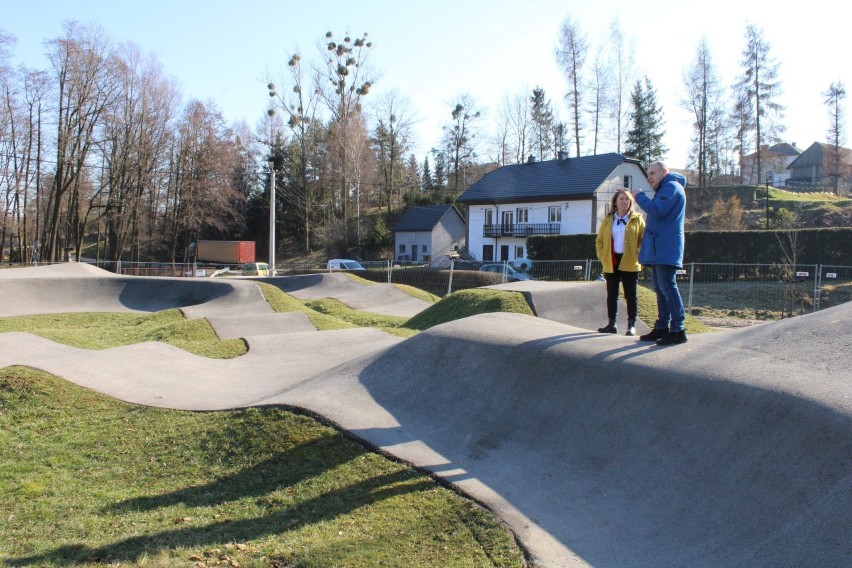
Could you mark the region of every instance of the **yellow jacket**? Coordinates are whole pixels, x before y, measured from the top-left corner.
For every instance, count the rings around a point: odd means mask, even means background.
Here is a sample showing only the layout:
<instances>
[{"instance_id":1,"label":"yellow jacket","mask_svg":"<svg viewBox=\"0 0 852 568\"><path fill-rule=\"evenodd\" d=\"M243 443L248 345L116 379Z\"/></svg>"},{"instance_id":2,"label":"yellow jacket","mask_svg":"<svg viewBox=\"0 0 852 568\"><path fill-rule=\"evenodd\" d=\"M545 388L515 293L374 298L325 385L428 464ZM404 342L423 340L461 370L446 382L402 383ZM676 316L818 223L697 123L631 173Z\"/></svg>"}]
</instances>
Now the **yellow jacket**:
<instances>
[{"instance_id":1,"label":"yellow jacket","mask_svg":"<svg viewBox=\"0 0 852 568\"><path fill-rule=\"evenodd\" d=\"M639 272L642 268L638 260L639 251L644 234L645 226L644 216L634 210L629 213L628 222L625 229L624 250L618 269L625 272ZM596 239L596 247L597 255L603 266L603 272L610 273L614 272L612 250L612 227L615 218L611 212L602 220Z\"/></svg>"}]
</instances>

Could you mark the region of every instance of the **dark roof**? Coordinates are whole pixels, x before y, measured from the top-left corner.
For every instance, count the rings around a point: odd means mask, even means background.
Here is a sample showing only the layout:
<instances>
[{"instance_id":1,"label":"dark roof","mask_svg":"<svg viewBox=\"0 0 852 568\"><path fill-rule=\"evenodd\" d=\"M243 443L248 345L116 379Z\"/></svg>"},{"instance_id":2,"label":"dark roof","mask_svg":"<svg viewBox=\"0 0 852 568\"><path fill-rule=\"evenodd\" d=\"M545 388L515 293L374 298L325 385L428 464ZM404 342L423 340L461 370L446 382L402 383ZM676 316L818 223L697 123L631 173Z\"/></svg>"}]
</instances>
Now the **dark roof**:
<instances>
[{"instance_id":1,"label":"dark roof","mask_svg":"<svg viewBox=\"0 0 852 568\"><path fill-rule=\"evenodd\" d=\"M819 142L815 142L810 146L789 164L786 168L792 170L798 168L817 166L822 166L826 160L828 156L833 155L834 145ZM852 150L844 147L837 147L838 153L840 158L843 163L852 163Z\"/></svg>"},{"instance_id":2,"label":"dark roof","mask_svg":"<svg viewBox=\"0 0 852 568\"><path fill-rule=\"evenodd\" d=\"M593 196L597 188L624 162L631 162L641 166L639 161L616 153L597 155L510 165L504 166L485 175L460 196L456 201L468 204L574 199Z\"/></svg>"},{"instance_id":3,"label":"dark roof","mask_svg":"<svg viewBox=\"0 0 852 568\"><path fill-rule=\"evenodd\" d=\"M803 151L792 144L786 143L778 143L771 146L763 146L766 152L773 154L789 156L799 156ZM747 158L755 158L758 152L754 152L743 157Z\"/></svg>"},{"instance_id":4,"label":"dark roof","mask_svg":"<svg viewBox=\"0 0 852 568\"><path fill-rule=\"evenodd\" d=\"M409 207L405 212L400 220L392 228L393 231L430 231L435 227L448 211L456 208L451 204L436 205ZM456 211L456 215L462 216Z\"/></svg>"}]
</instances>

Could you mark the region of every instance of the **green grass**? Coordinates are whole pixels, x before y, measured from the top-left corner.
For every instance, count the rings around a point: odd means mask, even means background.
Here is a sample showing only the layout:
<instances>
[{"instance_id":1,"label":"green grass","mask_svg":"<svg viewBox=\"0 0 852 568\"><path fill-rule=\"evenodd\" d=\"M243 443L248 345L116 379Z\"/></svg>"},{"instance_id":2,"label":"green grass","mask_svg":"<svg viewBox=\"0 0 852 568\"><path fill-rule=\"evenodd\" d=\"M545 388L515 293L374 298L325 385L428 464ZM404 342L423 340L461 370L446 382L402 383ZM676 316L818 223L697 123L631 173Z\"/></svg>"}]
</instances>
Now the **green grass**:
<instances>
[{"instance_id":1,"label":"green grass","mask_svg":"<svg viewBox=\"0 0 852 568\"><path fill-rule=\"evenodd\" d=\"M423 330L442 323L482 313L495 312L504 312L519 313L533 316L534 314L522 293L487 289L469 289L452 293L437 303L408 320L405 326L412 329Z\"/></svg>"},{"instance_id":2,"label":"green grass","mask_svg":"<svg viewBox=\"0 0 852 568\"><path fill-rule=\"evenodd\" d=\"M812 193L805 193L793 192L775 188L770 188L769 195L771 201L780 201L804 203L840 203L847 204L851 201L850 198L838 196L832 194L816 192ZM763 188L763 195L765 198L765 188Z\"/></svg>"},{"instance_id":3,"label":"green grass","mask_svg":"<svg viewBox=\"0 0 852 568\"><path fill-rule=\"evenodd\" d=\"M657 312L656 293L649 288L641 285L637 287L638 317L649 327L653 327L657 317ZM684 323L687 334L703 333L712 331L712 329L691 315L687 314Z\"/></svg>"},{"instance_id":4,"label":"green grass","mask_svg":"<svg viewBox=\"0 0 852 568\"><path fill-rule=\"evenodd\" d=\"M11 566L188 566L299 567L446 566L523 566L523 555L510 534L488 513L414 469L367 450L353 440L311 418L270 407L211 413L197 413L149 408L116 401L41 372L20 367L0 368L0 547L0 560Z\"/></svg>"},{"instance_id":5,"label":"green grass","mask_svg":"<svg viewBox=\"0 0 852 568\"><path fill-rule=\"evenodd\" d=\"M318 331L323 331L358 327L356 325L339 318L319 312L309 307L303 302L285 293L277 287L266 283L258 283L262 293L267 301L275 312L281 313L294 311L304 313Z\"/></svg>"},{"instance_id":6,"label":"green grass","mask_svg":"<svg viewBox=\"0 0 852 568\"><path fill-rule=\"evenodd\" d=\"M339 320L344 321L354 327L370 327L403 337L409 337L416 334L416 330L406 327L407 318L364 312L350 308L338 300L326 298L305 302L306 306L320 313Z\"/></svg>"},{"instance_id":7,"label":"green grass","mask_svg":"<svg viewBox=\"0 0 852 568\"><path fill-rule=\"evenodd\" d=\"M220 340L206 319L186 320L177 308L149 314L121 313L64 313L0 318L0 332L10 331L29 332L57 342L85 349L104 349L150 341L162 341L198 355L215 358L232 358L246 353L246 344L240 339Z\"/></svg>"}]
</instances>

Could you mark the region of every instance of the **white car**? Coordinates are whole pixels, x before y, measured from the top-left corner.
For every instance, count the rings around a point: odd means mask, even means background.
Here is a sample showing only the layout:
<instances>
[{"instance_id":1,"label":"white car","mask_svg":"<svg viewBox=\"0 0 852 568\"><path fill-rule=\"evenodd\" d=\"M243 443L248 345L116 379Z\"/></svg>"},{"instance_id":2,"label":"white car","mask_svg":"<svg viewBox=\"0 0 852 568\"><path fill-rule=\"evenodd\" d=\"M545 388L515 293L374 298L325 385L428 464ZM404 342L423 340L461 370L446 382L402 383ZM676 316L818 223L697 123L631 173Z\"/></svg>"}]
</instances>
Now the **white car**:
<instances>
[{"instance_id":1,"label":"white car","mask_svg":"<svg viewBox=\"0 0 852 568\"><path fill-rule=\"evenodd\" d=\"M479 271L494 273L500 275L504 275L507 282L511 282L532 280L532 277L522 272L517 271L510 265L492 263L494 264L485 264L480 267Z\"/></svg>"},{"instance_id":2,"label":"white car","mask_svg":"<svg viewBox=\"0 0 852 568\"><path fill-rule=\"evenodd\" d=\"M366 270L358 261L350 259L332 259L327 262L327 268L329 271L340 270L349 270L353 271L358 270Z\"/></svg>"}]
</instances>

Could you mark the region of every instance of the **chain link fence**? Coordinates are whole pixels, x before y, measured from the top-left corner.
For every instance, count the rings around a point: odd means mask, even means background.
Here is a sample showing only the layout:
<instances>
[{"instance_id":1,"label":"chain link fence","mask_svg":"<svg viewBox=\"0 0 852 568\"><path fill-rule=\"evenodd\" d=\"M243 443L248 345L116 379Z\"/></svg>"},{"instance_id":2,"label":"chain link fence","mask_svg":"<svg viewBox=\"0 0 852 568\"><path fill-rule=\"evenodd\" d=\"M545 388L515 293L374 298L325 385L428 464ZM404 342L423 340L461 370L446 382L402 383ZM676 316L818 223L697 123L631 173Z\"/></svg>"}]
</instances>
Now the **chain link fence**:
<instances>
[{"instance_id":1,"label":"chain link fence","mask_svg":"<svg viewBox=\"0 0 852 568\"><path fill-rule=\"evenodd\" d=\"M852 267L823 265L689 263L678 274L678 281L685 306L691 315L724 319L733 318L757 320L774 320L820 310L852 300ZM410 285L442 297L455 291L488 285L523 280L562 282L588 281L602 279L602 265L597 259L535 261L526 266L515 267L508 262L451 261L448 266L438 267L424 263L389 261L361 262L366 270L357 274L374 281ZM277 266L277 275L306 274L328 271L323 267L282 263ZM650 273L647 266L640 275L640 284L650 288Z\"/></svg>"},{"instance_id":2,"label":"chain link fence","mask_svg":"<svg viewBox=\"0 0 852 568\"><path fill-rule=\"evenodd\" d=\"M698 317L729 319L774 320L824 309L852 300L852 266L768 264L733 264L689 263L678 274L678 282L687 312ZM371 281L409 285L442 297L455 291L508 282L527 280L562 282L588 281L602 279L602 266L599 260L578 259L524 262L515 266L511 262L448 261L442 265L419 262L385 261L360 261L365 270L351 271ZM187 277L224 277L241 275L240 266L210 263L200 264L164 263L100 262L99 267L124 275ZM278 262L276 266L276 276L293 276L331 272L326 264ZM646 266L639 278L640 285L650 287L650 273Z\"/></svg>"}]
</instances>

